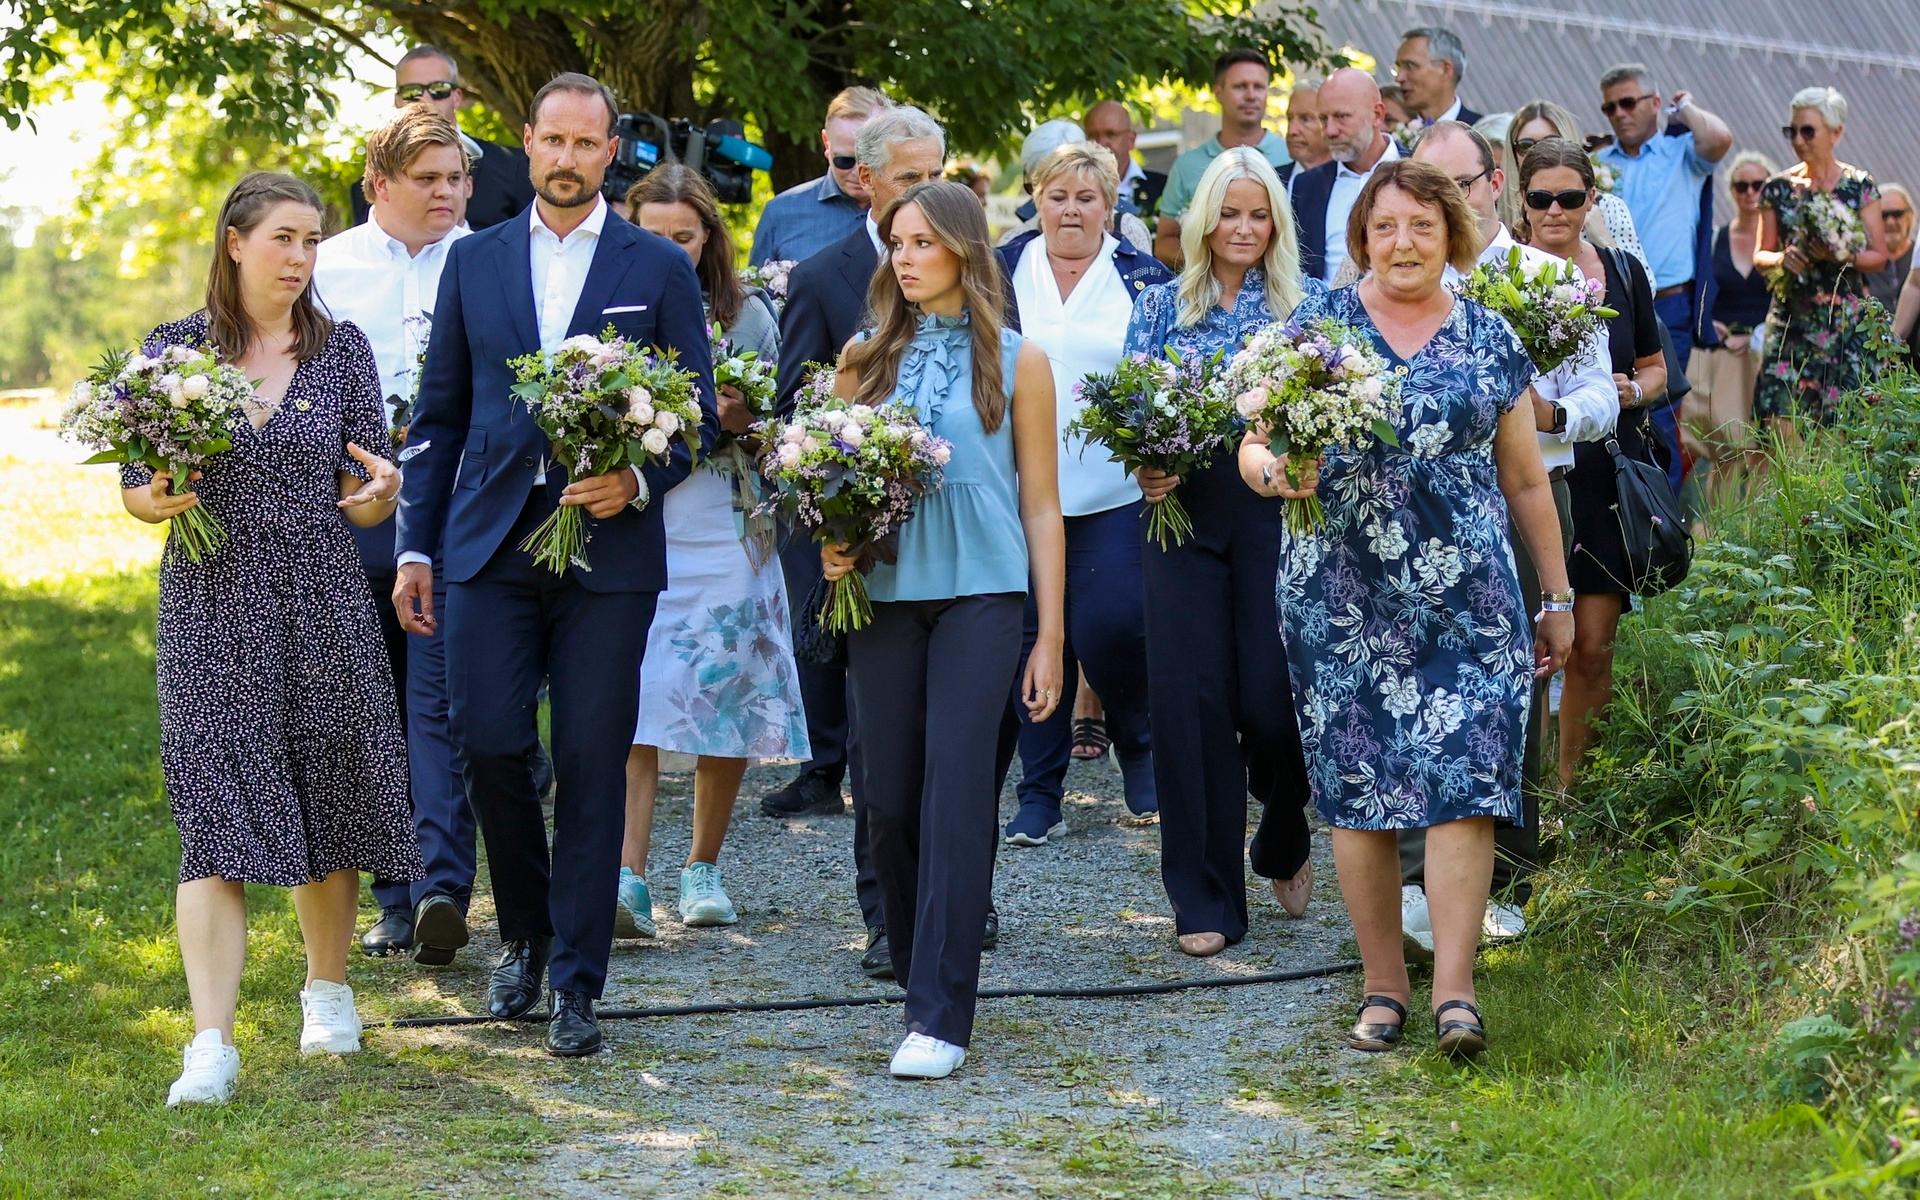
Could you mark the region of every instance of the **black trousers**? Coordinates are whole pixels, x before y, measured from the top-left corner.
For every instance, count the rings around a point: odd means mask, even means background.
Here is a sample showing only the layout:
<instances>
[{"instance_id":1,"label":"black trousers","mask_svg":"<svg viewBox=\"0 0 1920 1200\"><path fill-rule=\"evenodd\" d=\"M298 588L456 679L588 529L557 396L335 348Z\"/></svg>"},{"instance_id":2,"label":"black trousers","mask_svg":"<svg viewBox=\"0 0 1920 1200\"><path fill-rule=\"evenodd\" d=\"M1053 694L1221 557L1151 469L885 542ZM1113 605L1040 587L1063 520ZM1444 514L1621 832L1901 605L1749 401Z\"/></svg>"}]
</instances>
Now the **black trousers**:
<instances>
[{"instance_id":1,"label":"black trousers","mask_svg":"<svg viewBox=\"0 0 1920 1200\"><path fill-rule=\"evenodd\" d=\"M803 773L821 773L835 788L848 776L853 800L856 897L868 930L884 928L877 882L867 849L867 815L860 775L859 742L851 713L852 699L846 670L797 660L796 671L801 692L812 757L801 769ZM819 546L803 531L794 531L780 547L779 553L796 638L805 602L823 574Z\"/></svg>"},{"instance_id":2,"label":"black trousers","mask_svg":"<svg viewBox=\"0 0 1920 1200\"><path fill-rule=\"evenodd\" d=\"M552 934L549 978L555 987L601 996L610 952L625 804L625 766L638 711L639 669L658 592L589 592L572 569L557 576L517 548L553 507L537 489L496 556L469 581L449 583L445 619L451 730L464 762L465 786L486 843L501 936L506 941ZM550 689L553 758L557 777L551 856L533 771L538 695L543 678Z\"/></svg>"},{"instance_id":3,"label":"black trousers","mask_svg":"<svg viewBox=\"0 0 1920 1200\"><path fill-rule=\"evenodd\" d=\"M1248 925L1245 879L1246 803L1250 792L1265 808L1250 848L1253 871L1266 878L1291 879L1305 865L1311 844L1305 808L1310 795L1278 617L1276 592L1282 513L1279 500L1260 497L1245 486L1230 455L1178 487L1195 529L1186 544L1164 550L1150 541L1143 552L1153 764L1161 815L1162 874L1179 933L1218 932L1232 942L1244 938Z\"/></svg>"},{"instance_id":4,"label":"black trousers","mask_svg":"<svg viewBox=\"0 0 1920 1200\"><path fill-rule=\"evenodd\" d=\"M1495 857L1491 896L1522 907L1531 896L1530 876L1538 870L1540 797L1545 781L1544 738L1548 698L1547 680L1540 680L1533 689L1526 728L1523 767L1523 825L1497 825L1495 833ZM1543 593L1537 567L1519 534L1508 526L1520 589L1529 620L1539 611ZM1424 886L1425 829L1403 830L1398 839L1403 882ZM1569 552L1572 539L1569 492L1564 477L1553 480L1552 487L1560 521L1563 553Z\"/></svg>"},{"instance_id":5,"label":"black trousers","mask_svg":"<svg viewBox=\"0 0 1920 1200\"><path fill-rule=\"evenodd\" d=\"M1021 648L1023 599L1012 592L942 600L875 603L873 623L848 637L849 675L860 742L863 795L868 806L868 836L895 973L906 989L906 1028L961 1046L968 1044L972 1031L984 927L990 901L996 841L994 754L1000 719Z\"/></svg>"}]
</instances>

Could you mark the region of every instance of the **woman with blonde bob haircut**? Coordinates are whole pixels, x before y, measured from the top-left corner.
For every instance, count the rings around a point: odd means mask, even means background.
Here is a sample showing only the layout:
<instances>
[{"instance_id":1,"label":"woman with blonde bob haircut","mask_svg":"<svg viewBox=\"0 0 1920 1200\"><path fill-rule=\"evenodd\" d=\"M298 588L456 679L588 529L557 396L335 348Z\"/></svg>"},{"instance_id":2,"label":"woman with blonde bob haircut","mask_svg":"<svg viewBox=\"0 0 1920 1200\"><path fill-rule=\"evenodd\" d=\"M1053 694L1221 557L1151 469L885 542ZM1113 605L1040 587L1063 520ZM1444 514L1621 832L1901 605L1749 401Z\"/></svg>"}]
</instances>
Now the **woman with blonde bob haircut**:
<instances>
[{"instance_id":1,"label":"woman with blonde bob haircut","mask_svg":"<svg viewBox=\"0 0 1920 1200\"><path fill-rule=\"evenodd\" d=\"M1237 478L1230 456L1184 478L1146 469L1137 473L1146 501L1160 504L1177 486L1194 528L1184 545L1143 550L1153 769L1161 815L1162 874L1181 951L1196 956L1214 955L1247 934L1245 825L1248 792L1261 801L1265 811L1250 849L1252 869L1267 880L1288 916L1303 916L1312 891L1306 772L1293 713L1273 700L1274 680L1286 662L1275 615L1273 583L1281 544L1280 502L1255 495ZM1180 229L1186 267L1178 280L1145 289L1135 307L1124 347L1128 354L1206 358L1236 352L1247 336L1276 321L1286 321L1315 281L1303 283L1289 203L1271 166L1254 150L1235 147L1220 154L1201 177Z\"/></svg>"},{"instance_id":2,"label":"woman with blonde bob haircut","mask_svg":"<svg viewBox=\"0 0 1920 1200\"><path fill-rule=\"evenodd\" d=\"M846 639L855 739L864 747L860 788L869 810L868 834L895 976L905 987L906 1034L889 1068L898 1077L943 1078L961 1065L970 1039L995 856L995 749L1008 689L1016 676L1030 579L1038 631L1021 680L1021 696L1034 721L1048 718L1062 697L1063 534L1056 481L1057 440L1052 377L1046 354L1003 325L1000 275L981 207L970 188L935 180L914 186L879 215L878 231L887 255L869 290L876 328L846 345L835 386L838 396L870 405L905 404L950 448L941 488L919 500L886 562L872 567L867 581L873 619ZM822 547L823 574L831 581L859 567L845 544Z\"/></svg>"}]
</instances>

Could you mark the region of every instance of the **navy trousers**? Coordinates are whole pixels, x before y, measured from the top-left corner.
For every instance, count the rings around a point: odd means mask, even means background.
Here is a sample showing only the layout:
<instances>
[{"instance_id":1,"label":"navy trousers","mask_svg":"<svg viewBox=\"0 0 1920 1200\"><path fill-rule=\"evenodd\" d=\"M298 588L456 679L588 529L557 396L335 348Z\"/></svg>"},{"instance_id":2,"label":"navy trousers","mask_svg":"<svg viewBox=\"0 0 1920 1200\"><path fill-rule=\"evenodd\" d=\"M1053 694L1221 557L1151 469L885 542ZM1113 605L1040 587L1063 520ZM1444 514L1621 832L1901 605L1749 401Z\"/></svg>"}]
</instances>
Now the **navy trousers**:
<instances>
[{"instance_id":1,"label":"navy trousers","mask_svg":"<svg viewBox=\"0 0 1920 1200\"><path fill-rule=\"evenodd\" d=\"M965 1047L970 1042L995 855L993 752L1004 702L1020 654L1023 601L1018 593L874 604L873 623L848 637L849 677L862 747L862 790L869 808L868 833L896 978L905 986L906 1029Z\"/></svg>"},{"instance_id":2,"label":"navy trousers","mask_svg":"<svg viewBox=\"0 0 1920 1200\"><path fill-rule=\"evenodd\" d=\"M813 759L802 766L802 773L821 773L836 787L848 776L853 800L856 897L867 929L884 929L878 886L867 846L867 809L863 802L859 763L859 741L850 716L851 700L847 670L797 660L796 665ZM807 597L823 576L819 545L805 532L796 531L786 539L779 550L795 635Z\"/></svg>"},{"instance_id":3,"label":"navy trousers","mask_svg":"<svg viewBox=\"0 0 1920 1200\"><path fill-rule=\"evenodd\" d=\"M1239 477L1230 454L1181 484L1178 491L1195 527L1186 544L1164 550L1149 542L1143 550L1153 766L1161 812L1162 874L1179 933L1216 932L1235 943L1248 928L1245 875L1246 803L1250 792L1265 808L1250 849L1253 871L1266 878L1292 879L1307 861L1311 838L1306 813L1309 791L1278 615L1276 590L1283 501L1256 496Z\"/></svg>"},{"instance_id":4,"label":"navy trousers","mask_svg":"<svg viewBox=\"0 0 1920 1200\"><path fill-rule=\"evenodd\" d=\"M498 552L471 580L449 584L445 628L451 731L461 757L466 788L486 843L502 940L552 935L549 977L553 987L601 996L610 952L625 802L625 766L637 716L640 666L658 592L589 592L572 569L562 576L536 565L518 546L553 507L537 489ZM533 772L538 692L543 678L548 680L556 790L551 855Z\"/></svg>"},{"instance_id":5,"label":"navy trousers","mask_svg":"<svg viewBox=\"0 0 1920 1200\"><path fill-rule=\"evenodd\" d=\"M1144 584L1142 580L1142 501L1099 513L1064 519L1066 578L1065 605L1064 696L1048 721L1033 724L1019 692L1026 661L1037 638L1037 609L1029 592L1022 649L999 741L996 782L1003 788L1016 744L1024 770L1017 792L1021 804L1040 804L1057 814L1063 801L1065 776L1071 760L1073 711L1080 666L1100 699L1131 810L1151 812L1156 804L1148 704Z\"/></svg>"},{"instance_id":6,"label":"navy trousers","mask_svg":"<svg viewBox=\"0 0 1920 1200\"><path fill-rule=\"evenodd\" d=\"M1693 347L1693 292L1689 291L1655 299L1655 311L1668 330L1677 364L1682 374L1687 372ZM1677 493L1682 484L1684 464L1682 459L1677 424L1677 405L1663 402L1649 409L1649 417L1663 442L1672 453L1666 468L1669 481Z\"/></svg>"}]
</instances>

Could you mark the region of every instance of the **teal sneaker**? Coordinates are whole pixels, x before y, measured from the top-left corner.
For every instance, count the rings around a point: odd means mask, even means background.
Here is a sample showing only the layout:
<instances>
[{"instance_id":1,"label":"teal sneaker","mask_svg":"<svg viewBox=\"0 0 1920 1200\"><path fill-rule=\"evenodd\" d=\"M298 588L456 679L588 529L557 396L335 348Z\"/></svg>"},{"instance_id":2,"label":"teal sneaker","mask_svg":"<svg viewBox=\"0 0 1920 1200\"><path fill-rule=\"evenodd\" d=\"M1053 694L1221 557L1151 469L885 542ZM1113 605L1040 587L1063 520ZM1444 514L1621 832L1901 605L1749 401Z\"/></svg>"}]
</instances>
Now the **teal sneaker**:
<instances>
[{"instance_id":1,"label":"teal sneaker","mask_svg":"<svg viewBox=\"0 0 1920 1200\"><path fill-rule=\"evenodd\" d=\"M651 939L657 936L649 887L647 881L625 866L620 868L615 911L614 936L621 939Z\"/></svg>"},{"instance_id":2,"label":"teal sneaker","mask_svg":"<svg viewBox=\"0 0 1920 1200\"><path fill-rule=\"evenodd\" d=\"M737 922L738 916L734 905L722 886L719 869L712 863L696 862L681 871L678 907L683 923L690 927L728 926Z\"/></svg>"}]
</instances>

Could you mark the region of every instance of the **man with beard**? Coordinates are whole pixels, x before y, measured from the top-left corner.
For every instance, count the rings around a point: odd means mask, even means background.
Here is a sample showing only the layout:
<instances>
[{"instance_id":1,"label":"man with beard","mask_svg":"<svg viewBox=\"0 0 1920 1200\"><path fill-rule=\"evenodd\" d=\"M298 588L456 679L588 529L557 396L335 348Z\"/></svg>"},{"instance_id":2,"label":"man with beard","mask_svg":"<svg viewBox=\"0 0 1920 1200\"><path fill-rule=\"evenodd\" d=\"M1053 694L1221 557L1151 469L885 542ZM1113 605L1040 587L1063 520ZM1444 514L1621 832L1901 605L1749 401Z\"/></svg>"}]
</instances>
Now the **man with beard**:
<instances>
[{"instance_id":1,"label":"man with beard","mask_svg":"<svg viewBox=\"0 0 1920 1200\"><path fill-rule=\"evenodd\" d=\"M1302 273L1332 284L1347 258L1347 219L1364 185L1379 163L1401 157L1393 139L1385 133L1385 112L1378 85L1365 71L1344 67L1328 77L1318 96L1330 161L1312 169L1299 171L1292 177L1290 189L1300 248Z\"/></svg>"},{"instance_id":2,"label":"man with beard","mask_svg":"<svg viewBox=\"0 0 1920 1200\"><path fill-rule=\"evenodd\" d=\"M523 136L537 199L524 214L457 243L444 267L415 418L403 456L413 477L398 518L399 575L394 598L403 626L424 635L434 629L433 573L443 570L451 730L487 849L503 947L490 981L487 1010L501 1020L521 1017L537 1005L545 976L553 991L545 1047L557 1057L595 1054L603 1040L592 1006L603 990L612 938L625 794L625 763L636 719L641 656L658 595L666 585L665 541L658 499L691 472L690 452L676 439L668 462L571 479L513 390L510 359L610 327L623 339L672 352L694 377L702 409L701 456L717 433L711 362L700 285L684 252L614 214L599 192L616 147L614 95L589 76L567 72L536 93ZM556 574L537 564L521 545L561 504L584 508L593 564ZM549 680L558 778L552 858L528 757L536 739L537 694L543 677Z\"/></svg>"}]
</instances>

